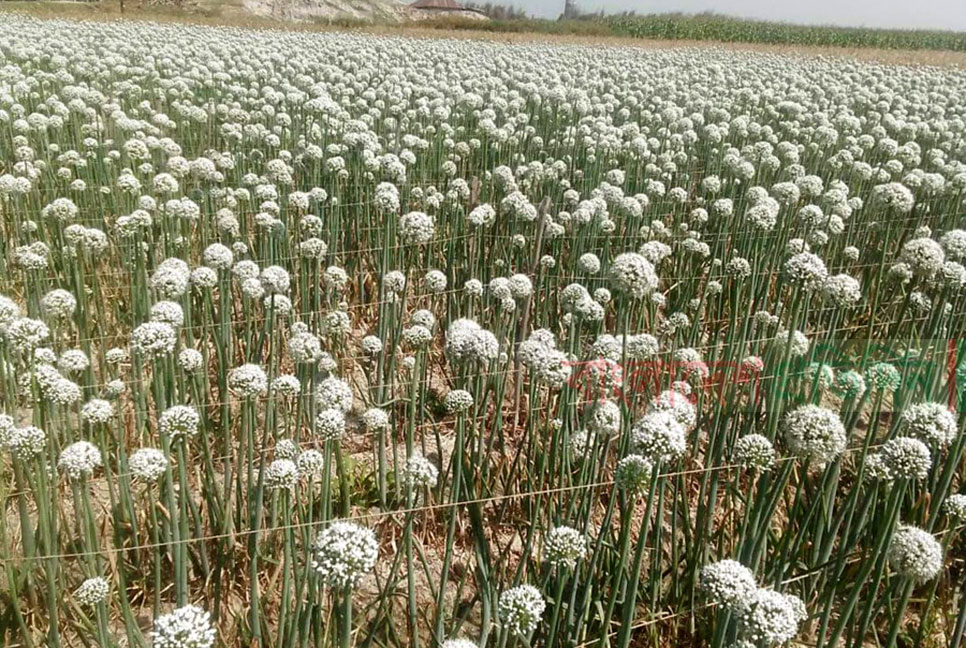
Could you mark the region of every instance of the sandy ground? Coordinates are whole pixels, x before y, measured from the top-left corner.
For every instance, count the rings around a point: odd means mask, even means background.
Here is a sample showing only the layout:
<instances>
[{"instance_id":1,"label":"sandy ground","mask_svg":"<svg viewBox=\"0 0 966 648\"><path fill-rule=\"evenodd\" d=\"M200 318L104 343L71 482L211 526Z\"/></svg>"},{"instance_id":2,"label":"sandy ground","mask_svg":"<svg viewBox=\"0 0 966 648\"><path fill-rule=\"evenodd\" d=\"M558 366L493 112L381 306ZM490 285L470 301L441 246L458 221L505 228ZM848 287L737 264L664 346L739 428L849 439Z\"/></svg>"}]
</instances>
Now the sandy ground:
<instances>
[{"instance_id":1,"label":"sandy ground","mask_svg":"<svg viewBox=\"0 0 966 648\"><path fill-rule=\"evenodd\" d=\"M638 39L634 38L499 32L432 28L419 23L347 26L343 25L328 25L323 22L297 23L253 15L243 7L242 0L186 0L182 8L158 6L138 6L137 0L125 0L126 11L122 14L118 0L102 0L93 3L70 2L26 2L16 1L0 2L0 11L18 11L41 17L98 20L134 19L192 24L233 26L257 29L276 29L306 31L347 31L418 38L454 38L511 43L569 43L586 45L636 47L658 49L680 47L714 47L745 51L839 57L892 64L966 67L966 52L927 50L887 50L879 49L732 43L709 41ZM270 0L249 0L249 2L266 2Z\"/></svg>"}]
</instances>

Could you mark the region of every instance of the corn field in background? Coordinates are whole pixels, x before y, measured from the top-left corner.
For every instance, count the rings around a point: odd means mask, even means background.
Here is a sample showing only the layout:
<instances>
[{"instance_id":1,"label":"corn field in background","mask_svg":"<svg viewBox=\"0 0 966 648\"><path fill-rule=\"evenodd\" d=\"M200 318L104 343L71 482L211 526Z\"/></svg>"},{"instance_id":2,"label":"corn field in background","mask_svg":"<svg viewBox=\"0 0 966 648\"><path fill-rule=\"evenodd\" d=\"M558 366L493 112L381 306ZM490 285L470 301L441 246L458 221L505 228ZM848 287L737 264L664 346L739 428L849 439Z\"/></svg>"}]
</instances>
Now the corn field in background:
<instances>
[{"instance_id":1,"label":"corn field in background","mask_svg":"<svg viewBox=\"0 0 966 648\"><path fill-rule=\"evenodd\" d=\"M148 24L42 21L7 13L0 27L0 518L0 637L9 647L425 647L832 646L949 647L960 645L966 626L963 382L966 298L966 72L704 49L649 50L412 39Z\"/></svg>"},{"instance_id":2,"label":"corn field in background","mask_svg":"<svg viewBox=\"0 0 966 648\"><path fill-rule=\"evenodd\" d=\"M961 32L923 29L894 29L793 24L785 22L746 19L712 13L687 14L675 13L639 14L629 13L606 18L601 21L617 34L642 38L704 40L752 43L767 43L800 46L828 46L849 48L916 49L966 51L966 34ZM585 16L579 20L598 21L599 17Z\"/></svg>"}]
</instances>

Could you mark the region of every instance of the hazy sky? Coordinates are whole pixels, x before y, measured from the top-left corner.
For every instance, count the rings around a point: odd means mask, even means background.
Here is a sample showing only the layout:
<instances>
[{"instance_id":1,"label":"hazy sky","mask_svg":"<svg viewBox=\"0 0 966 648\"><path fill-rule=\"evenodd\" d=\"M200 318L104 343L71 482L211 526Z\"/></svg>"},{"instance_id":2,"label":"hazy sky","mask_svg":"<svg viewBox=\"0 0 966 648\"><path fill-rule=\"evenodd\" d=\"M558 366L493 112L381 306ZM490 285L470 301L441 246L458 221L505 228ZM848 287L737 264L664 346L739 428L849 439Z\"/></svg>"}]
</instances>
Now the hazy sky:
<instances>
[{"instance_id":1,"label":"hazy sky","mask_svg":"<svg viewBox=\"0 0 966 648\"><path fill-rule=\"evenodd\" d=\"M966 0L805 0L681 0L577 0L577 7L586 11L604 10L609 12L636 10L642 13L676 11L691 13L711 10L737 16L797 22L860 26L949 29L966 31ZM564 0L497 0L502 3L524 9L537 16L555 19L562 11Z\"/></svg>"}]
</instances>

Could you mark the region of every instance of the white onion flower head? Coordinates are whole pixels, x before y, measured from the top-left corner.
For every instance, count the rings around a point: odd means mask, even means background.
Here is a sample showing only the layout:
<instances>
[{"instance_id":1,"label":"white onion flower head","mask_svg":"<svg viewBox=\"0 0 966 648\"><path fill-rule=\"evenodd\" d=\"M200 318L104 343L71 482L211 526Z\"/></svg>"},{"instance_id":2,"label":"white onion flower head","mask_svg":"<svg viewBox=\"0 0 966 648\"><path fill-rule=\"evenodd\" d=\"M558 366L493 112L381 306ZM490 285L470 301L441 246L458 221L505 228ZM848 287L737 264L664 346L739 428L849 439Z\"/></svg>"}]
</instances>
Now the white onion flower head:
<instances>
[{"instance_id":1,"label":"white onion flower head","mask_svg":"<svg viewBox=\"0 0 966 648\"><path fill-rule=\"evenodd\" d=\"M290 374L283 374L273 379L271 386L272 392L278 396L289 397L293 397L298 396L301 392L301 383L298 378Z\"/></svg>"},{"instance_id":2,"label":"white onion flower head","mask_svg":"<svg viewBox=\"0 0 966 648\"><path fill-rule=\"evenodd\" d=\"M634 360L644 360L655 357L660 352L660 345L656 337L646 333L631 335L626 337L626 350L628 357Z\"/></svg>"},{"instance_id":3,"label":"white onion flower head","mask_svg":"<svg viewBox=\"0 0 966 648\"><path fill-rule=\"evenodd\" d=\"M890 567L904 577L920 583L931 580L939 574L943 567L944 553L941 545L932 534L920 528L914 526L902 525L897 529L892 538L887 554Z\"/></svg>"},{"instance_id":4,"label":"white onion flower head","mask_svg":"<svg viewBox=\"0 0 966 648\"><path fill-rule=\"evenodd\" d=\"M374 335L367 335L361 340L360 345L364 352L369 355L377 355L382 352L384 346L380 338Z\"/></svg>"},{"instance_id":5,"label":"white onion flower head","mask_svg":"<svg viewBox=\"0 0 966 648\"><path fill-rule=\"evenodd\" d=\"M853 399L860 397L866 392L867 388L866 382L862 375L856 371L851 369L839 372L835 375L835 388L843 397Z\"/></svg>"},{"instance_id":6,"label":"white onion flower head","mask_svg":"<svg viewBox=\"0 0 966 648\"><path fill-rule=\"evenodd\" d=\"M654 467L652 462L647 458L639 454L630 454L621 459L618 463L615 470L615 484L619 490L640 491L648 485Z\"/></svg>"},{"instance_id":7,"label":"white onion flower head","mask_svg":"<svg viewBox=\"0 0 966 648\"><path fill-rule=\"evenodd\" d=\"M178 364L181 369L187 373L193 373L199 371L204 366L204 358L201 352L195 349L187 348L180 351L178 355Z\"/></svg>"},{"instance_id":8,"label":"white onion flower head","mask_svg":"<svg viewBox=\"0 0 966 648\"><path fill-rule=\"evenodd\" d=\"M635 299L642 299L655 291L658 285L658 278L651 263L641 255L633 252L619 254L613 261L610 268L610 273L617 289L621 292Z\"/></svg>"},{"instance_id":9,"label":"white onion flower head","mask_svg":"<svg viewBox=\"0 0 966 648\"><path fill-rule=\"evenodd\" d=\"M81 605L87 607L91 608L106 600L110 590L109 583L102 577L93 577L85 580L74 592L74 596Z\"/></svg>"},{"instance_id":10,"label":"white onion flower head","mask_svg":"<svg viewBox=\"0 0 966 648\"><path fill-rule=\"evenodd\" d=\"M263 283L257 278L248 278L241 281L241 292L245 297L254 301L260 300L264 298L266 292Z\"/></svg>"},{"instance_id":11,"label":"white onion flower head","mask_svg":"<svg viewBox=\"0 0 966 648\"><path fill-rule=\"evenodd\" d=\"M296 460L296 464L299 474L304 477L307 476L313 477L321 474L324 467L324 457L321 452L314 449L306 449L299 454Z\"/></svg>"},{"instance_id":12,"label":"white onion flower head","mask_svg":"<svg viewBox=\"0 0 966 648\"><path fill-rule=\"evenodd\" d=\"M45 389L45 396L53 403L66 406L72 405L80 400L82 396L82 392L78 384L65 378L60 378L53 382L50 386Z\"/></svg>"},{"instance_id":13,"label":"white onion flower head","mask_svg":"<svg viewBox=\"0 0 966 648\"><path fill-rule=\"evenodd\" d=\"M469 362L487 363L495 359L499 353L499 344L492 333L484 329L474 321L469 319L459 319L452 322L449 326L446 333L445 349L450 358L456 363Z\"/></svg>"},{"instance_id":14,"label":"white onion flower head","mask_svg":"<svg viewBox=\"0 0 966 648\"><path fill-rule=\"evenodd\" d=\"M131 473L135 479L149 483L155 483L165 473L169 463L163 452L159 449L147 447L149 448L141 448L132 453L128 460L128 466Z\"/></svg>"},{"instance_id":15,"label":"white onion flower head","mask_svg":"<svg viewBox=\"0 0 966 648\"><path fill-rule=\"evenodd\" d=\"M10 434L15 428L15 420L9 415L4 413L0 413L0 446L6 446Z\"/></svg>"},{"instance_id":16,"label":"white onion flower head","mask_svg":"<svg viewBox=\"0 0 966 648\"><path fill-rule=\"evenodd\" d=\"M400 206L399 190L396 186L388 182L383 182L377 185L375 192L375 203L379 211L385 214L394 213L398 211Z\"/></svg>"},{"instance_id":17,"label":"white onion flower head","mask_svg":"<svg viewBox=\"0 0 966 648\"><path fill-rule=\"evenodd\" d=\"M705 565L700 572L700 587L708 596L711 601L732 611L740 611L754 595L758 588L754 575L749 568L737 561L728 559Z\"/></svg>"},{"instance_id":18,"label":"white onion flower head","mask_svg":"<svg viewBox=\"0 0 966 648\"><path fill-rule=\"evenodd\" d=\"M610 303L612 299L611 293L608 289L603 287L599 287L594 290L593 295L593 299L597 302L602 305Z\"/></svg>"},{"instance_id":19,"label":"white onion flower head","mask_svg":"<svg viewBox=\"0 0 966 648\"><path fill-rule=\"evenodd\" d=\"M46 450L47 436L43 429L33 426L27 426L12 429L7 432L7 448L15 459L21 461L28 461L41 455Z\"/></svg>"},{"instance_id":20,"label":"white onion flower head","mask_svg":"<svg viewBox=\"0 0 966 648\"><path fill-rule=\"evenodd\" d=\"M383 409L374 407L366 410L362 416L363 426L367 432L374 432L388 428L390 423L390 418L388 412Z\"/></svg>"},{"instance_id":21,"label":"white onion flower head","mask_svg":"<svg viewBox=\"0 0 966 648\"><path fill-rule=\"evenodd\" d=\"M274 459L284 459L295 460L299 452L298 445L291 439L279 439L276 443L273 449L273 455Z\"/></svg>"},{"instance_id":22,"label":"white onion flower head","mask_svg":"<svg viewBox=\"0 0 966 648\"><path fill-rule=\"evenodd\" d=\"M447 278L445 274L438 270L429 270L426 274L424 279L425 285L428 291L433 294L439 294L445 291L447 286Z\"/></svg>"},{"instance_id":23,"label":"white onion flower head","mask_svg":"<svg viewBox=\"0 0 966 648\"><path fill-rule=\"evenodd\" d=\"M886 465L881 454L877 453L872 453L866 456L863 466L863 479L869 481L879 481L890 482L893 478L889 469Z\"/></svg>"},{"instance_id":24,"label":"white onion flower head","mask_svg":"<svg viewBox=\"0 0 966 648\"><path fill-rule=\"evenodd\" d=\"M900 213L907 213L912 210L915 200L912 191L901 183L895 182L881 184L873 187L871 196L873 204Z\"/></svg>"},{"instance_id":25,"label":"white onion flower head","mask_svg":"<svg viewBox=\"0 0 966 648\"><path fill-rule=\"evenodd\" d=\"M928 446L918 439L910 437L897 437L884 443L878 453L891 479L926 479L932 466L932 460Z\"/></svg>"},{"instance_id":26,"label":"white onion flower head","mask_svg":"<svg viewBox=\"0 0 966 648\"><path fill-rule=\"evenodd\" d=\"M662 392L651 401L649 406L651 411L669 412L680 425L687 431L693 430L697 422L697 411L687 395L675 390L667 390Z\"/></svg>"},{"instance_id":27,"label":"white onion flower head","mask_svg":"<svg viewBox=\"0 0 966 648\"><path fill-rule=\"evenodd\" d=\"M268 380L264 371L260 366L253 364L245 364L231 370L228 377L228 385L230 390L238 396L242 398L252 398L266 394L268 387Z\"/></svg>"},{"instance_id":28,"label":"white onion flower head","mask_svg":"<svg viewBox=\"0 0 966 648\"><path fill-rule=\"evenodd\" d=\"M177 329L183 325L184 321L184 313L182 307L178 303L171 301L163 300L153 304L150 310L150 320L169 324L172 328Z\"/></svg>"},{"instance_id":29,"label":"white onion flower head","mask_svg":"<svg viewBox=\"0 0 966 648\"><path fill-rule=\"evenodd\" d=\"M168 258L161 262L152 274L150 282L152 287L162 299L177 299L184 295L189 286L190 272L188 265L183 260L176 258Z\"/></svg>"},{"instance_id":30,"label":"white onion flower head","mask_svg":"<svg viewBox=\"0 0 966 648\"><path fill-rule=\"evenodd\" d=\"M810 404L801 406L785 415L782 423L785 441L792 453L798 456L812 461L821 466L835 459L845 450L846 442L845 428L835 411L815 405Z\"/></svg>"},{"instance_id":31,"label":"white onion flower head","mask_svg":"<svg viewBox=\"0 0 966 648\"><path fill-rule=\"evenodd\" d=\"M426 487L432 488L436 486L438 479L438 470L434 464L422 455L415 454L408 458L405 464L403 472L406 483L415 488Z\"/></svg>"},{"instance_id":32,"label":"white onion flower head","mask_svg":"<svg viewBox=\"0 0 966 648\"><path fill-rule=\"evenodd\" d=\"M69 479L74 480L90 477L96 469L102 465L102 458L100 450L90 442L84 441L78 441L66 447L61 453L58 463L58 467Z\"/></svg>"},{"instance_id":33,"label":"white onion flower head","mask_svg":"<svg viewBox=\"0 0 966 648\"><path fill-rule=\"evenodd\" d=\"M155 321L151 321L142 324L133 330L131 337L131 346L136 353L146 356L159 357L173 352L177 342L177 334L170 324Z\"/></svg>"},{"instance_id":34,"label":"white onion flower head","mask_svg":"<svg viewBox=\"0 0 966 648\"><path fill-rule=\"evenodd\" d=\"M569 449L574 458L579 461L586 457L592 451L594 443L594 437L585 429L580 429L571 434L569 442Z\"/></svg>"},{"instance_id":35,"label":"white onion flower head","mask_svg":"<svg viewBox=\"0 0 966 648\"><path fill-rule=\"evenodd\" d=\"M816 255L808 252L803 252L794 255L785 262L783 269L788 280L792 285L801 286L808 290L813 290L821 288L827 277L827 271L824 261Z\"/></svg>"},{"instance_id":36,"label":"white onion flower head","mask_svg":"<svg viewBox=\"0 0 966 648\"><path fill-rule=\"evenodd\" d=\"M40 347L33 350L33 360L35 367L46 366L51 368L56 364L58 359L56 353L50 347ZM110 355L110 350L109 350L106 355Z\"/></svg>"},{"instance_id":37,"label":"white onion flower head","mask_svg":"<svg viewBox=\"0 0 966 648\"><path fill-rule=\"evenodd\" d=\"M293 311L293 305L291 299L286 295L274 293L266 295L263 300L263 306L266 311L271 311L276 317L285 318L291 315Z\"/></svg>"},{"instance_id":38,"label":"white onion flower head","mask_svg":"<svg viewBox=\"0 0 966 648\"><path fill-rule=\"evenodd\" d=\"M744 638L760 645L780 644L791 640L797 635L800 624L805 618L805 608L801 600L793 595L785 594L766 589L757 589L746 601L738 617L739 634Z\"/></svg>"},{"instance_id":39,"label":"white onion flower head","mask_svg":"<svg viewBox=\"0 0 966 648\"><path fill-rule=\"evenodd\" d=\"M290 276L287 270L279 266L270 266L263 269L260 274L259 279L266 294L284 294L288 292L290 287Z\"/></svg>"},{"instance_id":40,"label":"white onion flower head","mask_svg":"<svg viewBox=\"0 0 966 648\"><path fill-rule=\"evenodd\" d=\"M331 408L329 409L324 409L317 414L315 421L316 431L322 441L339 440L345 433L345 417L342 410Z\"/></svg>"},{"instance_id":41,"label":"white onion flower head","mask_svg":"<svg viewBox=\"0 0 966 648\"><path fill-rule=\"evenodd\" d=\"M833 385L835 381L835 373L834 369L831 365L819 362L811 362L805 369L804 375L807 381L811 383L816 384L822 389L827 389Z\"/></svg>"},{"instance_id":42,"label":"white onion flower head","mask_svg":"<svg viewBox=\"0 0 966 648\"><path fill-rule=\"evenodd\" d=\"M173 440L184 437L191 437L198 433L200 422L200 416L194 408L184 405L177 405L169 408L160 415L158 424L161 434Z\"/></svg>"},{"instance_id":43,"label":"white onion flower head","mask_svg":"<svg viewBox=\"0 0 966 648\"><path fill-rule=\"evenodd\" d=\"M156 619L152 636L152 648L210 648L214 645L216 632L211 623L209 613L194 605L186 605Z\"/></svg>"},{"instance_id":44,"label":"white onion flower head","mask_svg":"<svg viewBox=\"0 0 966 648\"><path fill-rule=\"evenodd\" d=\"M546 608L545 600L539 590L531 585L524 584L504 591L500 595L498 605L499 616L506 630L513 635L527 636L536 629Z\"/></svg>"},{"instance_id":45,"label":"white onion flower head","mask_svg":"<svg viewBox=\"0 0 966 648\"><path fill-rule=\"evenodd\" d=\"M108 401L101 399L91 399L81 408L81 418L90 425L106 424L113 418L115 410L113 404Z\"/></svg>"},{"instance_id":46,"label":"white onion flower head","mask_svg":"<svg viewBox=\"0 0 966 648\"><path fill-rule=\"evenodd\" d=\"M496 210L488 203L482 203L469 212L468 219L470 224L477 227L487 228L493 225L496 220Z\"/></svg>"},{"instance_id":47,"label":"white onion flower head","mask_svg":"<svg viewBox=\"0 0 966 648\"><path fill-rule=\"evenodd\" d=\"M63 352L58 359L57 365L60 370L66 374L72 374L80 373L89 368L90 362L86 354L81 349L71 349Z\"/></svg>"},{"instance_id":48,"label":"white onion flower head","mask_svg":"<svg viewBox=\"0 0 966 648\"><path fill-rule=\"evenodd\" d=\"M12 321L6 328L4 333L7 342L19 353L27 355L34 349L46 343L50 335L50 331L47 325L39 320L24 317Z\"/></svg>"},{"instance_id":49,"label":"white onion flower head","mask_svg":"<svg viewBox=\"0 0 966 648\"><path fill-rule=\"evenodd\" d=\"M942 270L945 259L943 248L935 241L929 238L918 238L906 242L903 246L899 258L900 262L905 263L912 271L914 275L927 279L933 277Z\"/></svg>"},{"instance_id":50,"label":"white onion flower head","mask_svg":"<svg viewBox=\"0 0 966 648\"><path fill-rule=\"evenodd\" d=\"M353 394L350 386L343 380L331 375L323 379L316 385L315 394L316 400L319 407L325 409L337 409L343 412L348 412L352 409L353 399Z\"/></svg>"},{"instance_id":51,"label":"white onion flower head","mask_svg":"<svg viewBox=\"0 0 966 648\"><path fill-rule=\"evenodd\" d=\"M787 347L791 358L804 356L809 351L811 344L807 336L799 330L790 330L783 328L779 328L775 335L773 342L783 353Z\"/></svg>"},{"instance_id":52,"label":"white onion flower head","mask_svg":"<svg viewBox=\"0 0 966 648\"><path fill-rule=\"evenodd\" d=\"M879 362L870 366L867 370L865 375L865 379L870 389L877 391L893 392L901 385L901 374L895 366L889 363L883 362Z\"/></svg>"},{"instance_id":53,"label":"white onion flower head","mask_svg":"<svg viewBox=\"0 0 966 648\"><path fill-rule=\"evenodd\" d=\"M322 260L326 256L328 249L327 244L322 240L316 237L311 237L299 243L299 254L303 257L310 259Z\"/></svg>"},{"instance_id":54,"label":"white onion flower head","mask_svg":"<svg viewBox=\"0 0 966 648\"><path fill-rule=\"evenodd\" d=\"M317 361L321 355L322 351L322 345L320 340L317 336L310 332L306 331L297 334L293 334L289 339L287 346L289 354L294 362L299 363L312 363Z\"/></svg>"},{"instance_id":55,"label":"white onion flower head","mask_svg":"<svg viewBox=\"0 0 966 648\"><path fill-rule=\"evenodd\" d=\"M347 273L341 268L337 266L329 266L324 273L324 282L326 286L334 290L339 291L343 290L348 285L349 279Z\"/></svg>"},{"instance_id":56,"label":"white onion flower head","mask_svg":"<svg viewBox=\"0 0 966 648\"><path fill-rule=\"evenodd\" d=\"M621 426L622 418L621 409L615 402L605 399L599 399L592 407L586 424L588 431L595 433L607 435L615 435L619 433Z\"/></svg>"},{"instance_id":57,"label":"white onion flower head","mask_svg":"<svg viewBox=\"0 0 966 648\"><path fill-rule=\"evenodd\" d=\"M412 323L422 326L431 331L436 327L436 316L430 311L425 309L421 309L414 312L411 317Z\"/></svg>"},{"instance_id":58,"label":"white onion flower head","mask_svg":"<svg viewBox=\"0 0 966 648\"><path fill-rule=\"evenodd\" d=\"M733 257L725 264L724 269L727 275L737 280L745 279L750 276L752 272L752 268L748 260L742 257Z\"/></svg>"},{"instance_id":59,"label":"white onion flower head","mask_svg":"<svg viewBox=\"0 0 966 648\"><path fill-rule=\"evenodd\" d=\"M588 540L586 536L576 529L568 526L558 526L551 529L544 538L544 558L551 566L562 566L572 570L577 562L585 557L588 551Z\"/></svg>"},{"instance_id":60,"label":"white onion flower head","mask_svg":"<svg viewBox=\"0 0 966 648\"><path fill-rule=\"evenodd\" d=\"M509 287L511 294L514 299L525 299L531 296L533 292L533 286L529 277L523 274L514 274L509 279Z\"/></svg>"},{"instance_id":61,"label":"white onion flower head","mask_svg":"<svg viewBox=\"0 0 966 648\"><path fill-rule=\"evenodd\" d=\"M399 222L399 230L400 236L403 242L409 245L421 245L429 243L432 240L435 233L435 219L427 213L418 211L412 211L401 216Z\"/></svg>"},{"instance_id":62,"label":"white onion flower head","mask_svg":"<svg viewBox=\"0 0 966 648\"><path fill-rule=\"evenodd\" d=\"M939 278L941 284L949 289L954 293L961 292L966 286L966 267L959 263L954 261L946 261L943 265Z\"/></svg>"},{"instance_id":63,"label":"white onion flower head","mask_svg":"<svg viewBox=\"0 0 966 648\"><path fill-rule=\"evenodd\" d=\"M387 294L400 294L404 292L406 287L406 278L405 274L397 270L386 272L382 279L382 285Z\"/></svg>"},{"instance_id":64,"label":"white onion flower head","mask_svg":"<svg viewBox=\"0 0 966 648\"><path fill-rule=\"evenodd\" d=\"M189 284L199 292L203 292L216 286L218 282L218 276L216 271L206 266L199 266L191 271L189 278Z\"/></svg>"},{"instance_id":65,"label":"white onion flower head","mask_svg":"<svg viewBox=\"0 0 966 648\"><path fill-rule=\"evenodd\" d=\"M634 423L631 433L633 447L642 455L649 458L654 462L672 462L683 456L686 450L686 429L670 411L656 411L646 414Z\"/></svg>"},{"instance_id":66,"label":"white onion flower head","mask_svg":"<svg viewBox=\"0 0 966 648\"><path fill-rule=\"evenodd\" d=\"M943 512L955 522L960 524L966 521L966 494L952 494L947 497L943 505Z\"/></svg>"},{"instance_id":67,"label":"white onion flower head","mask_svg":"<svg viewBox=\"0 0 966 648\"><path fill-rule=\"evenodd\" d=\"M580 256L577 262L578 270L583 273L594 275L600 271L601 265L599 258L594 254L589 252Z\"/></svg>"},{"instance_id":68,"label":"white onion flower head","mask_svg":"<svg viewBox=\"0 0 966 648\"><path fill-rule=\"evenodd\" d=\"M450 639L443 642L441 648L478 648L478 643L472 641L467 639L458 638L456 639Z\"/></svg>"},{"instance_id":69,"label":"white onion flower head","mask_svg":"<svg viewBox=\"0 0 966 648\"><path fill-rule=\"evenodd\" d=\"M519 191L513 191L500 201L500 205L501 211L512 218L517 218L527 222L531 222L535 221L538 215L537 209L527 198L524 194Z\"/></svg>"},{"instance_id":70,"label":"white onion flower head","mask_svg":"<svg viewBox=\"0 0 966 648\"><path fill-rule=\"evenodd\" d=\"M325 314L321 327L324 333L330 337L338 339L343 337L351 331L351 322L348 314L345 310L337 309Z\"/></svg>"},{"instance_id":71,"label":"white onion flower head","mask_svg":"<svg viewBox=\"0 0 966 648\"><path fill-rule=\"evenodd\" d=\"M933 402L926 402L908 406L900 415L901 429L901 434L919 439L930 446L942 448L947 446L956 438L958 431L956 417L945 404Z\"/></svg>"},{"instance_id":72,"label":"white onion flower head","mask_svg":"<svg viewBox=\"0 0 966 648\"><path fill-rule=\"evenodd\" d=\"M648 261L653 265L659 264L665 259L671 256L673 251L671 247L665 243L655 240L651 240L644 243L639 249L639 253Z\"/></svg>"},{"instance_id":73,"label":"white onion flower head","mask_svg":"<svg viewBox=\"0 0 966 648\"><path fill-rule=\"evenodd\" d=\"M77 305L77 301L73 294L66 290L62 289L56 289L45 294L41 301L41 307L42 311L47 318L55 320L70 318L74 314Z\"/></svg>"},{"instance_id":74,"label":"white onion flower head","mask_svg":"<svg viewBox=\"0 0 966 648\"><path fill-rule=\"evenodd\" d=\"M475 278L471 278L464 283L464 292L469 296L477 298L482 297L484 288L482 282Z\"/></svg>"},{"instance_id":75,"label":"white onion flower head","mask_svg":"<svg viewBox=\"0 0 966 648\"><path fill-rule=\"evenodd\" d=\"M910 283L914 276L914 273L909 264L902 262L897 262L890 267L887 274L887 278L891 281L903 285Z\"/></svg>"},{"instance_id":76,"label":"white onion flower head","mask_svg":"<svg viewBox=\"0 0 966 648\"><path fill-rule=\"evenodd\" d=\"M857 305L862 299L861 287L859 281L846 274L838 274L826 278L821 288L822 294L836 305L842 308L851 308Z\"/></svg>"},{"instance_id":77,"label":"white onion flower head","mask_svg":"<svg viewBox=\"0 0 966 648\"><path fill-rule=\"evenodd\" d=\"M202 257L203 261L206 266L215 270L230 270L234 263L234 256L232 250L228 247L219 243L215 243L208 246L204 251Z\"/></svg>"},{"instance_id":78,"label":"white onion flower head","mask_svg":"<svg viewBox=\"0 0 966 648\"><path fill-rule=\"evenodd\" d=\"M744 214L744 218L749 224L753 228L766 232L773 230L777 222L780 206L777 201L767 196L761 201L749 207Z\"/></svg>"},{"instance_id":79,"label":"white onion flower head","mask_svg":"<svg viewBox=\"0 0 966 648\"><path fill-rule=\"evenodd\" d=\"M8 297L0 294L0 336L4 335L8 326L17 319L21 317L21 308L17 303Z\"/></svg>"},{"instance_id":80,"label":"white onion flower head","mask_svg":"<svg viewBox=\"0 0 966 648\"><path fill-rule=\"evenodd\" d=\"M474 401L473 397L468 391L457 389L448 392L444 399L444 406L448 412L455 413L463 413L472 408Z\"/></svg>"},{"instance_id":81,"label":"white onion flower head","mask_svg":"<svg viewBox=\"0 0 966 648\"><path fill-rule=\"evenodd\" d=\"M518 356L520 360L532 373L535 380L555 388L561 388L570 376L571 370L568 355L556 349L556 343L551 333L545 329L537 329L518 347Z\"/></svg>"},{"instance_id":82,"label":"white onion flower head","mask_svg":"<svg viewBox=\"0 0 966 648\"><path fill-rule=\"evenodd\" d=\"M960 229L954 229L946 232L939 238L939 242L948 257L953 260L960 261L966 259L966 230Z\"/></svg>"},{"instance_id":83,"label":"white onion flower head","mask_svg":"<svg viewBox=\"0 0 966 648\"><path fill-rule=\"evenodd\" d=\"M672 356L676 364L676 368L680 369L687 379L698 384L710 375L710 369L699 351L691 347L683 347L675 350ZM675 323L675 328L687 326L688 319L686 315L682 313L675 313L670 316L669 321L673 322L678 319L681 323L680 326Z\"/></svg>"},{"instance_id":84,"label":"white onion flower head","mask_svg":"<svg viewBox=\"0 0 966 648\"><path fill-rule=\"evenodd\" d=\"M766 437L759 434L753 433L740 437L736 442L732 454L732 461L736 464L749 468L760 470L768 470L774 465L776 458L776 453L772 442Z\"/></svg>"},{"instance_id":85,"label":"white onion flower head","mask_svg":"<svg viewBox=\"0 0 966 648\"><path fill-rule=\"evenodd\" d=\"M269 490L273 491L278 490L294 490L299 480L299 473L296 464L292 459L286 458L276 458L269 465L265 471L264 479L265 487Z\"/></svg>"},{"instance_id":86,"label":"white onion flower head","mask_svg":"<svg viewBox=\"0 0 966 648\"><path fill-rule=\"evenodd\" d=\"M424 326L417 324L401 330L401 337L404 345L409 348L416 349L421 348L429 344L433 338L432 332Z\"/></svg>"},{"instance_id":87,"label":"white onion flower head","mask_svg":"<svg viewBox=\"0 0 966 648\"><path fill-rule=\"evenodd\" d=\"M332 523L319 533L311 548L311 564L325 584L334 589L344 589L356 587L367 573L372 571L378 557L378 543L373 530L342 520Z\"/></svg>"}]
</instances>

